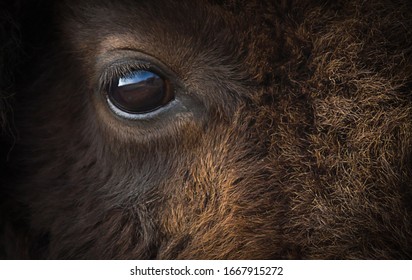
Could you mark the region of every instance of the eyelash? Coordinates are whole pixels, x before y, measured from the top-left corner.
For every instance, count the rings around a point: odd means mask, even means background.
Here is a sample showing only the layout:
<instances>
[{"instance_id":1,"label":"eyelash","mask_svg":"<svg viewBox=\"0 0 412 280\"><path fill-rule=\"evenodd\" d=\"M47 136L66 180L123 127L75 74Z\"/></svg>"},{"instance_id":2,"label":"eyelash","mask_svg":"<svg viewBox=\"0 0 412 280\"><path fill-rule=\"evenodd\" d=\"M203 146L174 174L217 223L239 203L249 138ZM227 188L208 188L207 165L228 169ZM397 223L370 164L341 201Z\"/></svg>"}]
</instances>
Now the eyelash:
<instances>
[{"instance_id":1,"label":"eyelash","mask_svg":"<svg viewBox=\"0 0 412 280\"><path fill-rule=\"evenodd\" d=\"M106 91L111 87L113 82L123 77L130 75L133 71L140 70L148 70L153 71L153 66L149 62L143 61L125 61L127 62L119 61L121 62L116 62L112 64L104 71L100 77L99 82L99 92Z\"/></svg>"}]
</instances>

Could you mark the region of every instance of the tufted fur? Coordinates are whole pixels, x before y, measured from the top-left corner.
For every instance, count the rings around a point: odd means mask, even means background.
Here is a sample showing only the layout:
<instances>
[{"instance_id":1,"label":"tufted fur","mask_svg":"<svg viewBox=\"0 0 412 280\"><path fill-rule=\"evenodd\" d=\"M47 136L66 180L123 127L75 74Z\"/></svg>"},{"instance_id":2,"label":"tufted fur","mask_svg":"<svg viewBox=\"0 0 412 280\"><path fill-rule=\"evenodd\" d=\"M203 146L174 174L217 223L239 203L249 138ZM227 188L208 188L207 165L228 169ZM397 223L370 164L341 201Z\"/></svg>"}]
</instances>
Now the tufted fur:
<instances>
[{"instance_id":1,"label":"tufted fur","mask_svg":"<svg viewBox=\"0 0 412 280\"><path fill-rule=\"evenodd\" d=\"M239 0L217 1L144 1L130 0L112 1L56 1L54 8L45 0L21 18L22 47L26 53L20 66L14 70L16 96L11 104L17 137L16 143L5 136L3 148L8 154L2 189L2 224L1 236L4 258L98 259L103 258L128 259L134 258L189 259L265 259L269 258L306 259L400 259L412 257L412 170L412 10L408 1L247 1ZM110 51L117 48L137 49L157 58L175 72L182 84L178 90L196 102L186 112L146 121L126 121L115 117L95 94L104 61L111 59ZM43 18L41 30L31 22L36 18Z\"/></svg>"}]
</instances>

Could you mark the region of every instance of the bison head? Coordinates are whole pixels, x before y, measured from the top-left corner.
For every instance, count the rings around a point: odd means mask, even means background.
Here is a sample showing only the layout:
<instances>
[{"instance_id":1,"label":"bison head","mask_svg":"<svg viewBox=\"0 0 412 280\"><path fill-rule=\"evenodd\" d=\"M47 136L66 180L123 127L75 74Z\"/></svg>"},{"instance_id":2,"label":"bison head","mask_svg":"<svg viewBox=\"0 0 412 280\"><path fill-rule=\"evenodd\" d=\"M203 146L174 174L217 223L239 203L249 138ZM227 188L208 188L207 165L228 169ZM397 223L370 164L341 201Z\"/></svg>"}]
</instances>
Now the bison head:
<instances>
[{"instance_id":1,"label":"bison head","mask_svg":"<svg viewBox=\"0 0 412 280\"><path fill-rule=\"evenodd\" d=\"M198 258L207 259L278 258L410 258L412 254L411 186L412 182L412 17L410 4L395 5L390 1L253 1L231 0L167 1L163 0L79 1L57 1L51 9L48 1L38 2L32 12L25 12L21 19L22 47L26 52L15 74L15 95L9 119L16 132L14 137L7 137L7 157L2 207L2 238L6 257L29 258ZM42 18L38 25L32 19Z\"/></svg>"}]
</instances>

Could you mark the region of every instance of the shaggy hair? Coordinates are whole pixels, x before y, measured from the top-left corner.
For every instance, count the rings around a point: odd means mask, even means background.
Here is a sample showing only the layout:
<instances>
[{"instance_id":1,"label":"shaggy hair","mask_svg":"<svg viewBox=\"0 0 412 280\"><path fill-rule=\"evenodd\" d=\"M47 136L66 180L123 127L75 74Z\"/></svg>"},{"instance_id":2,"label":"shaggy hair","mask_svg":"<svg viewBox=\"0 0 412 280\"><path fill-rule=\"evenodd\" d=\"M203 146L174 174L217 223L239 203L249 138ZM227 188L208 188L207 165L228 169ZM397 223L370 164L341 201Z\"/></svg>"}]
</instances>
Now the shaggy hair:
<instances>
[{"instance_id":1,"label":"shaggy hair","mask_svg":"<svg viewBox=\"0 0 412 280\"><path fill-rule=\"evenodd\" d=\"M17 137L12 149L7 144L8 158L3 176L0 240L4 258L92 259L408 259L412 257L412 10L410 1L246 1L240 0L206 1L66 0L51 4L44 0L21 19L22 47L27 54L18 68L13 70L15 97L11 104ZM101 97L106 67L118 58L120 52L141 52L154 58L171 70L177 82L176 95L187 106L179 111L172 110L153 118L132 120L116 116ZM43 18L42 29L32 24L35 18Z\"/></svg>"}]
</instances>

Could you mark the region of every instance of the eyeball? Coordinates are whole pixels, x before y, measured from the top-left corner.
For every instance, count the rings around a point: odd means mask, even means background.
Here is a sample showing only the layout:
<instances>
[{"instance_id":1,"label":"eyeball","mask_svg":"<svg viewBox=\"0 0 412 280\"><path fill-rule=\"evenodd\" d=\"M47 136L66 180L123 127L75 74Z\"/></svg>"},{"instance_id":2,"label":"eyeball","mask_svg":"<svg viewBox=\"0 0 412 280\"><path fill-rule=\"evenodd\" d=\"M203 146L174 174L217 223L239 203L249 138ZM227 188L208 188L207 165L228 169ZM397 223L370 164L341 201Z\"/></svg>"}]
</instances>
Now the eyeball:
<instances>
[{"instance_id":1,"label":"eyeball","mask_svg":"<svg viewBox=\"0 0 412 280\"><path fill-rule=\"evenodd\" d=\"M156 73L149 70L135 70L125 76L115 79L109 88L108 93L108 98L112 105L121 111L131 114L143 114L155 111L163 107L173 100L174 96L171 84L167 79Z\"/></svg>"}]
</instances>

